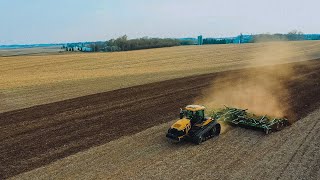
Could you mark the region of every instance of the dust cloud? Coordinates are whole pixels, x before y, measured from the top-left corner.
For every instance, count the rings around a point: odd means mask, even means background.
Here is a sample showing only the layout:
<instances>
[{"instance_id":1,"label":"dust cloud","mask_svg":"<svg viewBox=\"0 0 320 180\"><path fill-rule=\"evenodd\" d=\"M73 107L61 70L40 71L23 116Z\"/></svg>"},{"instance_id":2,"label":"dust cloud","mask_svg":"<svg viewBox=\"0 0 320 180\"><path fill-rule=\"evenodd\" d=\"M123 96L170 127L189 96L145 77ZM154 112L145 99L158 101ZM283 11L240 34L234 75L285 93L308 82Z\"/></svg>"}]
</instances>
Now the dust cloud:
<instances>
[{"instance_id":1,"label":"dust cloud","mask_svg":"<svg viewBox=\"0 0 320 180\"><path fill-rule=\"evenodd\" d=\"M262 44L253 52L248 55L253 58L249 62L249 66L262 66L264 67L249 68L244 72L239 72L235 71L216 78L212 83L212 87L203 92L202 98L197 99L195 103L204 105L209 109L213 109L222 108L224 105L234 107L245 109L249 109L249 111L258 115L267 115L277 117L282 117L286 116L290 105L286 100L290 97L290 93L286 85L290 76L294 73L293 67L289 64L280 68L272 65L275 64L290 62L290 54L295 52L297 49L292 48L289 43L283 42L272 43L266 43Z\"/></svg>"}]
</instances>

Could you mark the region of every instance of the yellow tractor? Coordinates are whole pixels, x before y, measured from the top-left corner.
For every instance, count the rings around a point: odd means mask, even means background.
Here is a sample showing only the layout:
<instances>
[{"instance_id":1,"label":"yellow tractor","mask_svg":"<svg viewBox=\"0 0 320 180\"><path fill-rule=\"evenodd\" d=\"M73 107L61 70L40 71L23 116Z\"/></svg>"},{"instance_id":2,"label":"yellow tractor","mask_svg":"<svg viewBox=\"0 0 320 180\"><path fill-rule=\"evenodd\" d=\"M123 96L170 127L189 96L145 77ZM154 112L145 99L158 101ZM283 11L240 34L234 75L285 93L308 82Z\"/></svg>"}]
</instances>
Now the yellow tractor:
<instances>
[{"instance_id":1,"label":"yellow tractor","mask_svg":"<svg viewBox=\"0 0 320 180\"><path fill-rule=\"evenodd\" d=\"M200 105L189 105L185 107L185 110L180 109L180 120L179 120L172 125L169 129L166 135L166 137L175 142L179 142L185 140L191 141L197 144L199 144L204 141L220 134L221 129L221 125L214 119L205 117L205 107Z\"/></svg>"}]
</instances>

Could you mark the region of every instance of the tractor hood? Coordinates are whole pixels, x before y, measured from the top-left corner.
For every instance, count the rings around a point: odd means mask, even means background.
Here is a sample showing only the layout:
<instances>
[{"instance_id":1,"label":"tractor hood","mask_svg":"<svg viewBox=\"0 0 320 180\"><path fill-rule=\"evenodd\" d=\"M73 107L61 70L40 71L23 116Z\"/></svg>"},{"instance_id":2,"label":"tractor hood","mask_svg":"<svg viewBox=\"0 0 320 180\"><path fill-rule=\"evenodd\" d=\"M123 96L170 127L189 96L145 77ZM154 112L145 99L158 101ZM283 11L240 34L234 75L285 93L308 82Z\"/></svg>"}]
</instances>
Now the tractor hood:
<instances>
[{"instance_id":1,"label":"tractor hood","mask_svg":"<svg viewBox=\"0 0 320 180\"><path fill-rule=\"evenodd\" d=\"M181 141L186 134L185 128L186 130L189 125L189 129L191 125L191 124L189 119L181 119L179 120L173 124L166 135L166 137L170 138L171 139L179 142L180 141Z\"/></svg>"},{"instance_id":2,"label":"tractor hood","mask_svg":"<svg viewBox=\"0 0 320 180\"><path fill-rule=\"evenodd\" d=\"M171 127L173 130L173 128L178 130L181 131L185 129L187 125L190 125L190 121L191 120L187 119L183 118L185 119L181 119L174 123Z\"/></svg>"}]
</instances>

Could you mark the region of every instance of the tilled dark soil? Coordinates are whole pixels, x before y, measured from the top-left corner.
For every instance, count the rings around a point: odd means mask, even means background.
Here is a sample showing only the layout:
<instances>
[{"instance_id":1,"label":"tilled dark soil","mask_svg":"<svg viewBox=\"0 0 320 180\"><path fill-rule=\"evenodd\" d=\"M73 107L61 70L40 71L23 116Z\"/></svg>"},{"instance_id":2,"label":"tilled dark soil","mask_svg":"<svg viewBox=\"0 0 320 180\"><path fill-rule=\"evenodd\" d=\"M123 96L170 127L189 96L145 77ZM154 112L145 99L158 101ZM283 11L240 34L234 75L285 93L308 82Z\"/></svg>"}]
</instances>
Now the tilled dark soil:
<instances>
[{"instance_id":1,"label":"tilled dark soil","mask_svg":"<svg viewBox=\"0 0 320 180\"><path fill-rule=\"evenodd\" d=\"M0 114L0 179L14 176L18 174L50 163L56 160L79 152L94 146L100 145L125 135L131 135L151 127L177 118L179 112L179 108L194 102L194 99L203 96L202 92L211 87L212 82L215 78L235 73L237 78L233 79L229 79L229 81L236 81L247 69L229 71L166 81L101 93L77 98L59 102L32 107ZM267 68L259 68L253 69L263 73L268 71L268 68L279 68L289 66L293 66L295 74L288 79L282 80L286 85L290 92L290 97L285 99L286 103L291 105L286 116L292 120L297 120L305 116L320 106L320 60L313 60L298 63L272 66Z\"/></svg>"}]
</instances>

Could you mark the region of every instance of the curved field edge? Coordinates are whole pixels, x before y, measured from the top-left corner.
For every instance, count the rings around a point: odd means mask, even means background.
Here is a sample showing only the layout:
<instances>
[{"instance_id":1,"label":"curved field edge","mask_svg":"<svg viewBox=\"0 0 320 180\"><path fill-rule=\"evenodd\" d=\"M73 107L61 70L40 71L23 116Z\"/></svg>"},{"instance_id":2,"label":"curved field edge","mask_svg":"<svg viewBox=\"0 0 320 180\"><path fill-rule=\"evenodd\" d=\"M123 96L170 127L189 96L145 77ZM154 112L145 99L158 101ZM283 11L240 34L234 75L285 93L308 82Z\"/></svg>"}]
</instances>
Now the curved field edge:
<instances>
[{"instance_id":1,"label":"curved field edge","mask_svg":"<svg viewBox=\"0 0 320 180\"><path fill-rule=\"evenodd\" d=\"M0 57L0 112L4 112L73 98L108 91L144 84L189 76L242 68L253 66L255 60L262 57L266 58L263 63L259 65L280 63L315 59L320 57L320 41L305 41L299 42L261 43L236 45L223 45L189 46L177 47L143 50L126 52L106 53L73 54L32 56ZM270 53L267 56L266 51Z\"/></svg>"},{"instance_id":2,"label":"curved field edge","mask_svg":"<svg viewBox=\"0 0 320 180\"><path fill-rule=\"evenodd\" d=\"M68 100L4 113L0 113L0 177L10 177L23 172L51 163L60 159L95 146L101 145L124 136L134 134L156 125L167 122L176 118L180 107L194 102L195 98L201 96L203 91L211 86L213 80L218 77L230 74L236 74L241 80L241 74L247 70L237 70L233 71L223 72L172 80L127 88ZM308 61L293 63L297 73L289 79L288 88L291 92L291 97L286 100L290 105L291 118L302 118L320 106L319 84L320 74L320 60ZM275 66L255 69L261 72L267 71ZM275 65L280 68L288 65Z\"/></svg>"}]
</instances>

